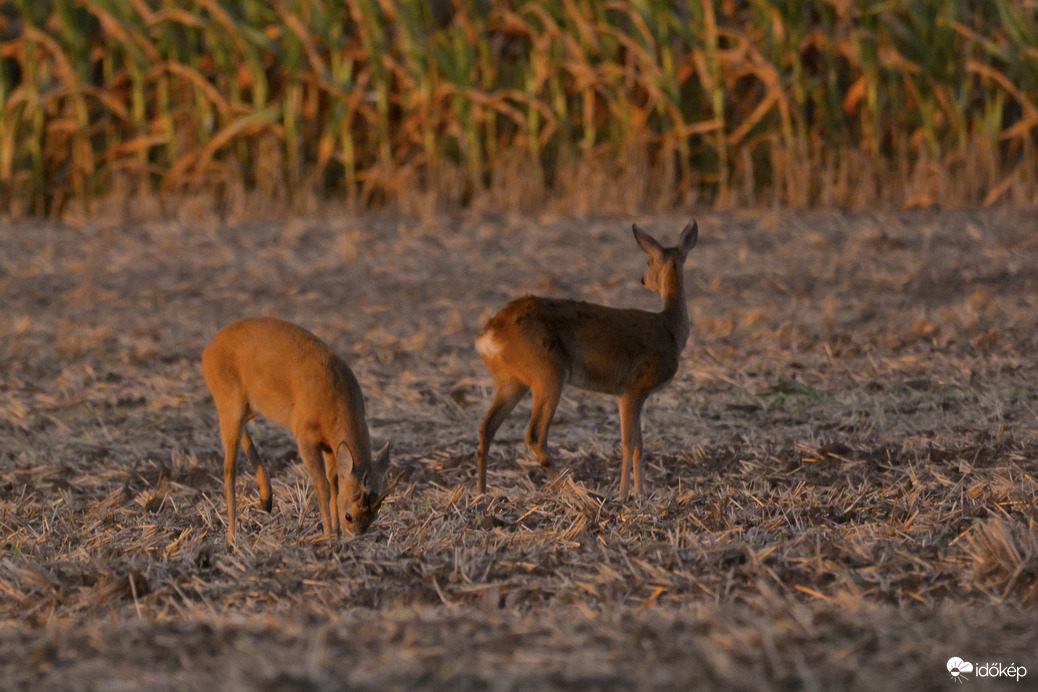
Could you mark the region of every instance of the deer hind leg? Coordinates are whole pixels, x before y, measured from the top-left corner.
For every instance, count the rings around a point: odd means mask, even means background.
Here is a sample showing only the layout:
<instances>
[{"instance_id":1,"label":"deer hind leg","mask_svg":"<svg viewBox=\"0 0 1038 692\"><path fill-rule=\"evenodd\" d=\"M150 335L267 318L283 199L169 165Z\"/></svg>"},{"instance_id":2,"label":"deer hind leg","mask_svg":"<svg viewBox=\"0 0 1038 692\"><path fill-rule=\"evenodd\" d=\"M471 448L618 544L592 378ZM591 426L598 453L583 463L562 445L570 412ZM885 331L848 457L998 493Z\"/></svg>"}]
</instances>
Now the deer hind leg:
<instances>
[{"instance_id":1,"label":"deer hind leg","mask_svg":"<svg viewBox=\"0 0 1038 692\"><path fill-rule=\"evenodd\" d=\"M623 456L619 494L621 499L627 498L631 474L634 478L634 493L637 497L642 494L642 437L640 420L644 397L633 393L629 393L620 398L620 408Z\"/></svg>"},{"instance_id":2,"label":"deer hind leg","mask_svg":"<svg viewBox=\"0 0 1038 692\"><path fill-rule=\"evenodd\" d=\"M526 438L526 442L550 477L554 479L557 475L551 464L547 443L547 437L552 419L560 398L564 381L562 374L553 370L550 374L536 380L532 386L533 398L531 418Z\"/></svg>"},{"instance_id":3,"label":"deer hind leg","mask_svg":"<svg viewBox=\"0 0 1038 692\"><path fill-rule=\"evenodd\" d=\"M497 430L509 414L530 388L519 380L512 378L498 378L495 397L485 418L480 428L480 437L478 451L478 492L482 494L486 489L485 475L486 463L486 456Z\"/></svg>"},{"instance_id":4,"label":"deer hind leg","mask_svg":"<svg viewBox=\"0 0 1038 692\"><path fill-rule=\"evenodd\" d=\"M272 490L269 475L259 455L254 442L248 433L243 427L241 439L241 447L250 461L256 468L256 478L259 486L260 498L260 504L263 510L267 512L272 512Z\"/></svg>"},{"instance_id":5,"label":"deer hind leg","mask_svg":"<svg viewBox=\"0 0 1038 692\"><path fill-rule=\"evenodd\" d=\"M224 406L218 408L218 412L221 437L224 449L224 491L228 514L228 531L227 538L228 542L233 543L235 538L236 520L235 480L236 476L236 466L239 443L242 437L244 422L244 412L237 407Z\"/></svg>"},{"instance_id":6,"label":"deer hind leg","mask_svg":"<svg viewBox=\"0 0 1038 692\"><path fill-rule=\"evenodd\" d=\"M305 442L299 441L299 452L303 462L314 484L324 532L326 536L334 535L333 531L331 505L331 489L327 479L325 466L319 446Z\"/></svg>"}]
</instances>

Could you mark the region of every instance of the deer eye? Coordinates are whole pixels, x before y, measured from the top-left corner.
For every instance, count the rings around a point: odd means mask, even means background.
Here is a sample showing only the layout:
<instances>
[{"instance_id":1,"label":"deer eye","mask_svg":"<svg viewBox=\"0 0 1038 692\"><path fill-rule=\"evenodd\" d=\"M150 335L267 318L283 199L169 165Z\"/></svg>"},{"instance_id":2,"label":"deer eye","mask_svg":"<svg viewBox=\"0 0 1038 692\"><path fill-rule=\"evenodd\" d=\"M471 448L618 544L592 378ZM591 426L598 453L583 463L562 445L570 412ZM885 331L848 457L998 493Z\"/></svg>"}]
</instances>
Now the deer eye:
<instances>
[{"instance_id":1,"label":"deer eye","mask_svg":"<svg viewBox=\"0 0 1038 692\"><path fill-rule=\"evenodd\" d=\"M347 512L347 513L344 514L344 520L349 523L353 523L353 518L351 514Z\"/></svg>"}]
</instances>

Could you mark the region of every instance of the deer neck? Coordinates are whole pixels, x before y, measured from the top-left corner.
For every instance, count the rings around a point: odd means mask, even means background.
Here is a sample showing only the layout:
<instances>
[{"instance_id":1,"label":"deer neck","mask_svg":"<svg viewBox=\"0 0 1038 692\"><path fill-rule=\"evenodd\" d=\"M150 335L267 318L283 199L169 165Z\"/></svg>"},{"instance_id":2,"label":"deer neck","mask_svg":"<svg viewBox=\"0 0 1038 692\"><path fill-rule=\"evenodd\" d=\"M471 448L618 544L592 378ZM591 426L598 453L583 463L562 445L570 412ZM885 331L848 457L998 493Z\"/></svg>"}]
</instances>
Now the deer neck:
<instances>
[{"instance_id":1,"label":"deer neck","mask_svg":"<svg viewBox=\"0 0 1038 692\"><path fill-rule=\"evenodd\" d=\"M661 314L667 322L675 338L679 351L683 349L689 336L690 330L687 306L684 290L683 273L680 267L673 272L671 280L667 281L661 294L664 301L664 306Z\"/></svg>"}]
</instances>

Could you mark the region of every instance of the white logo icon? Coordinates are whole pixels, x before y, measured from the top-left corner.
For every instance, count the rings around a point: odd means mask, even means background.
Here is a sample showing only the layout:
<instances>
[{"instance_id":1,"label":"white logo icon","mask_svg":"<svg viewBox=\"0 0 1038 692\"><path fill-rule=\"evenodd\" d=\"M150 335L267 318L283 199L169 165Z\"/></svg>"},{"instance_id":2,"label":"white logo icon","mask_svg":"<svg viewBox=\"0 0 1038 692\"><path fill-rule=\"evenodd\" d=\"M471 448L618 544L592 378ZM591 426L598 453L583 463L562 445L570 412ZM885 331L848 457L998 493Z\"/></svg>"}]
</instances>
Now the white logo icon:
<instances>
[{"instance_id":1,"label":"white logo icon","mask_svg":"<svg viewBox=\"0 0 1038 692\"><path fill-rule=\"evenodd\" d=\"M968 679L964 674L973 672L973 664L958 657L953 657L948 660L946 667L955 682L961 682Z\"/></svg>"}]
</instances>

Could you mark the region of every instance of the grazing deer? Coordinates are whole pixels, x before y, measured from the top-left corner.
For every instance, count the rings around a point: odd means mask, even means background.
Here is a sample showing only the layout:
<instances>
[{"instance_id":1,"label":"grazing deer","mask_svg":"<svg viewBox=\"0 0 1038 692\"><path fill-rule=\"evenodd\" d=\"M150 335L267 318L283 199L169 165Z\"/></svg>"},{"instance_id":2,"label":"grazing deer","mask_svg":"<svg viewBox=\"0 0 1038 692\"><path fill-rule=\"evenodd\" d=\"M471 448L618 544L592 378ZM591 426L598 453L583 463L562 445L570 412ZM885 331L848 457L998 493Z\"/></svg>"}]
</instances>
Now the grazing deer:
<instances>
[{"instance_id":1,"label":"grazing deer","mask_svg":"<svg viewBox=\"0 0 1038 692\"><path fill-rule=\"evenodd\" d=\"M374 519L384 499L385 477L389 462L389 443L372 459L363 399L359 384L347 364L313 334L286 321L270 318L257 318L233 323L222 329L202 353L202 369L217 408L224 451L224 488L228 511L228 542L234 542L236 518L235 489L236 462L239 444L256 467L262 506L269 513L272 504L270 478L244 425L258 414L284 427L295 436L301 458L315 485L325 536L360 535Z\"/></svg>"},{"instance_id":2,"label":"grazing deer","mask_svg":"<svg viewBox=\"0 0 1038 692\"><path fill-rule=\"evenodd\" d=\"M666 248L634 224L633 232L638 245L649 257L648 270L642 284L662 295L665 304L660 314L634 309L619 309L578 301L543 298L529 295L514 301L490 319L476 340L476 346L496 382L496 395L481 426L478 453L478 492L485 492L486 455L499 426L529 389L533 395L532 411L526 441L549 476L556 477L548 455L547 438L550 424L565 384L618 397L622 431L623 462L620 485L620 498L627 497L630 475L633 470L635 495L642 494L642 442L640 416L646 398L673 378L690 330L683 281L683 263L698 238L698 225L694 221L683 229L677 247Z\"/></svg>"}]
</instances>

